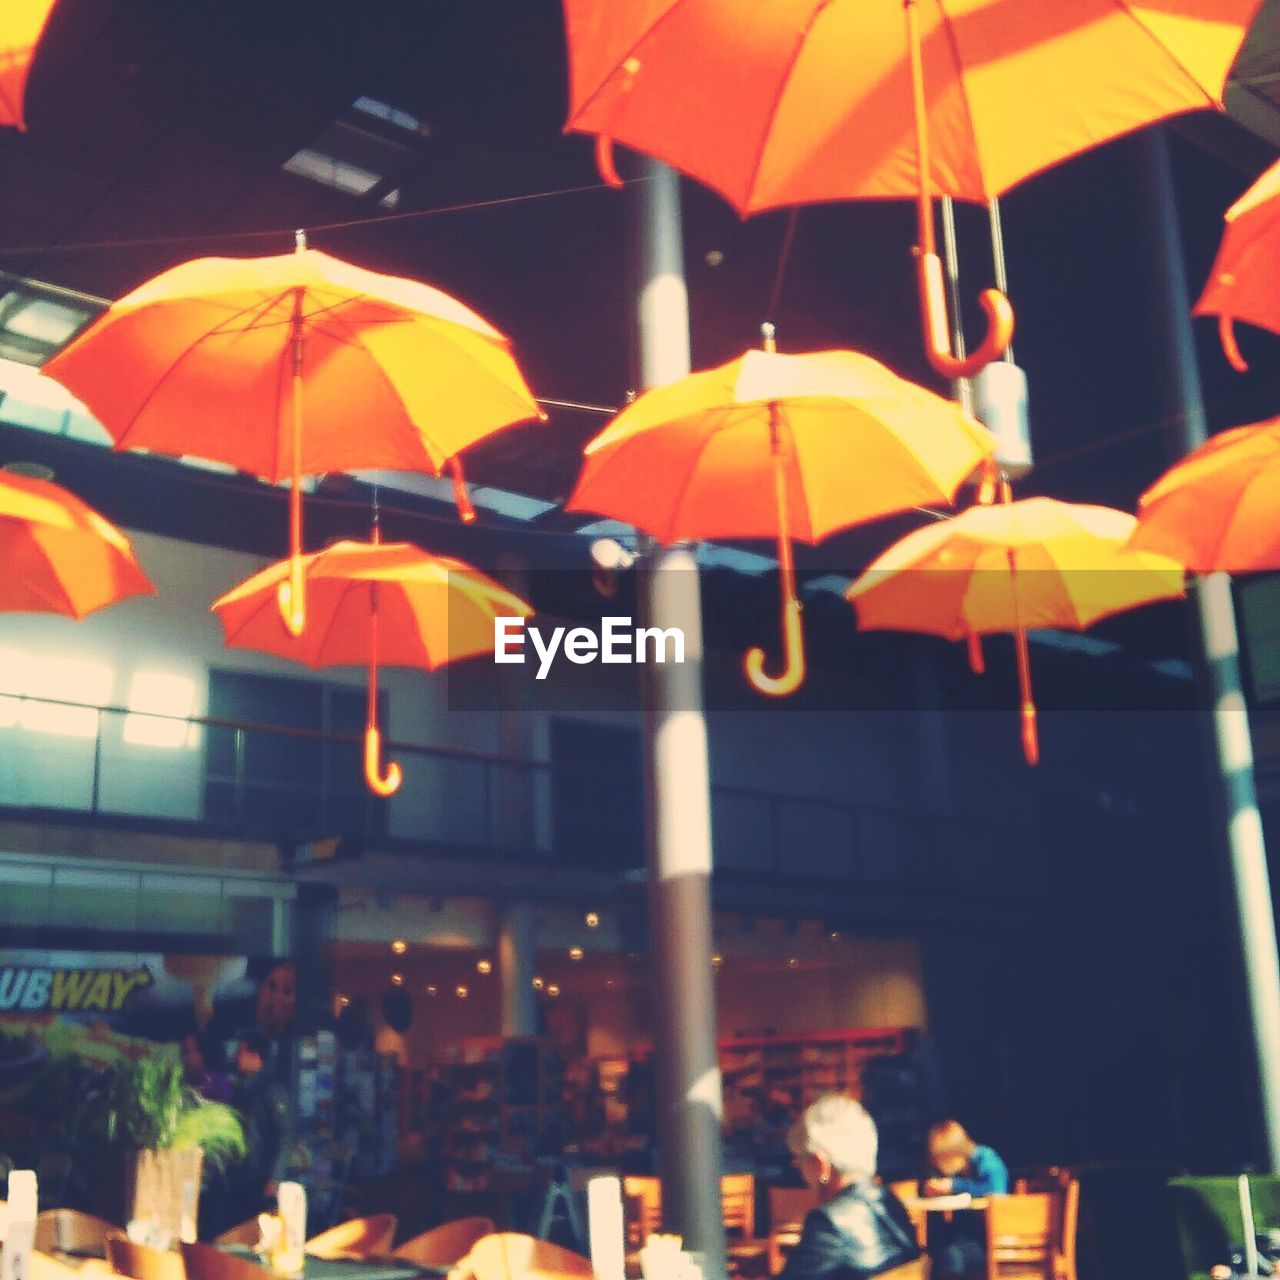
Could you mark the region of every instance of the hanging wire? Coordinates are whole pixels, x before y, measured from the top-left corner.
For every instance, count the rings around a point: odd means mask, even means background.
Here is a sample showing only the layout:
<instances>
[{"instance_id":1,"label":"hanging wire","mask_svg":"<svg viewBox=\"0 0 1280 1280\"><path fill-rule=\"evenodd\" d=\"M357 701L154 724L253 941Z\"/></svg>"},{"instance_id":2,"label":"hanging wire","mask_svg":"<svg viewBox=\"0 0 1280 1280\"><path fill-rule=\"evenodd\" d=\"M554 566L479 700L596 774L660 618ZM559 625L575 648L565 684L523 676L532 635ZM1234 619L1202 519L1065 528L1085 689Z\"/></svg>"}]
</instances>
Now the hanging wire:
<instances>
[{"instance_id":1,"label":"hanging wire","mask_svg":"<svg viewBox=\"0 0 1280 1280\"><path fill-rule=\"evenodd\" d=\"M49 254L229 241L266 238L287 240L294 235L296 227L284 227L219 233L215 232L170 236L143 237L111 240L0 246L0 255ZM312 225L306 229L311 232L330 232L527 203L611 189L603 183L593 183L423 209ZM652 181L647 176L626 179L625 185L632 186Z\"/></svg>"},{"instance_id":2,"label":"hanging wire","mask_svg":"<svg viewBox=\"0 0 1280 1280\"><path fill-rule=\"evenodd\" d=\"M988 202L988 216L994 272L996 286L1002 294L1008 295L1008 283L1000 204L998 197L991 197ZM1007 363L1014 363L1012 344L1006 346L1003 358Z\"/></svg>"},{"instance_id":3,"label":"hanging wire","mask_svg":"<svg viewBox=\"0 0 1280 1280\"><path fill-rule=\"evenodd\" d=\"M957 359L963 360L967 354L963 328L962 298L960 293L958 248L954 204L951 197L944 194L940 199L945 275L948 298L952 346ZM953 395L967 414L973 414L974 408L971 380L965 377L953 380Z\"/></svg>"},{"instance_id":4,"label":"hanging wire","mask_svg":"<svg viewBox=\"0 0 1280 1280\"><path fill-rule=\"evenodd\" d=\"M772 286L765 314L766 322L776 323L785 276L794 242L800 206L791 206Z\"/></svg>"}]
</instances>

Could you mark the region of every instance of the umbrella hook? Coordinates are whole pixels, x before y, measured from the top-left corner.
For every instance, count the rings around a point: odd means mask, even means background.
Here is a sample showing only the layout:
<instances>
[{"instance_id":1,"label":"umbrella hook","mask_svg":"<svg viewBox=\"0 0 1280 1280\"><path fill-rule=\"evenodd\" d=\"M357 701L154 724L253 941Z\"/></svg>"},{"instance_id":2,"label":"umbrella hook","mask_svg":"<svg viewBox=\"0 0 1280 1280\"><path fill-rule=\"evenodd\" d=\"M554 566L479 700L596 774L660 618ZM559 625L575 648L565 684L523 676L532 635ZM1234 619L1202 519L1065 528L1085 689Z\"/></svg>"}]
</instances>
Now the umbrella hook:
<instances>
[{"instance_id":1,"label":"umbrella hook","mask_svg":"<svg viewBox=\"0 0 1280 1280\"><path fill-rule=\"evenodd\" d=\"M277 602L283 621L290 634L296 638L302 635L306 625L305 596L302 557L301 458L302 424L303 310L304 288L294 290L294 306L291 318L292 385L291 398L292 428L291 433L292 455L292 470L290 494L290 563L288 580L279 584ZM305 249L305 235L299 231L298 251Z\"/></svg>"},{"instance_id":2,"label":"umbrella hook","mask_svg":"<svg viewBox=\"0 0 1280 1280\"><path fill-rule=\"evenodd\" d=\"M622 189L625 184L616 169L613 137L606 133L598 133L595 140L595 161L598 173L605 184L613 189ZM640 68L640 60L634 56L627 59L622 66L624 77L619 91L624 95L631 90L634 85L636 75Z\"/></svg>"},{"instance_id":3,"label":"umbrella hook","mask_svg":"<svg viewBox=\"0 0 1280 1280\"><path fill-rule=\"evenodd\" d=\"M771 697L787 696L795 691L805 679L806 669L800 602L796 594L794 568L788 523L786 493L787 479L782 451L780 417L776 402L770 404L770 442L773 461L779 523L778 550L783 609L784 668L777 676L766 675L764 668L765 654L761 647L752 648L745 656L744 667L748 680L757 691ZM766 350L772 349L772 338L766 335Z\"/></svg>"},{"instance_id":4,"label":"umbrella hook","mask_svg":"<svg viewBox=\"0 0 1280 1280\"><path fill-rule=\"evenodd\" d=\"M365 737L364 767L366 783L375 794L384 798L394 794L402 784L403 772L399 762L389 761L384 773L381 762L381 733L377 724L378 704L378 584L371 582L370 649L367 718Z\"/></svg>"},{"instance_id":5,"label":"umbrella hook","mask_svg":"<svg viewBox=\"0 0 1280 1280\"><path fill-rule=\"evenodd\" d=\"M923 322L926 354L933 368L944 377L955 379L971 377L1003 354L1013 337L1014 312L1006 296L998 289L989 288L980 293L979 302L987 318L987 331L980 345L964 358L953 354L947 311L943 267L937 251L933 215L932 171L930 163L927 112L923 79L923 62L915 0L903 0L909 50L919 183L917 203L917 282Z\"/></svg>"}]
</instances>

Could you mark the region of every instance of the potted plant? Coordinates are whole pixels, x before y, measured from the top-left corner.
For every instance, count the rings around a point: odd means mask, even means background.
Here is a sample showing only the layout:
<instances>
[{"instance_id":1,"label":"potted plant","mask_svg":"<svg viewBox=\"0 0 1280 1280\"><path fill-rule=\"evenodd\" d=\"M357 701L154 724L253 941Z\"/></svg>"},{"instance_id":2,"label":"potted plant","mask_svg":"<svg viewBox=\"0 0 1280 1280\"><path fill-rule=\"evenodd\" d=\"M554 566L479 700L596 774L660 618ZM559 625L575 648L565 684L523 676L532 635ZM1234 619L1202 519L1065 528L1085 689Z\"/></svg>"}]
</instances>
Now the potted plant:
<instances>
[{"instance_id":1,"label":"potted plant","mask_svg":"<svg viewBox=\"0 0 1280 1280\"><path fill-rule=\"evenodd\" d=\"M206 1101L186 1083L181 1062L172 1053L157 1050L115 1066L88 1097L81 1119L81 1131L106 1157L97 1180L104 1195L115 1201L105 1215L123 1224L138 1219L149 1224L148 1234L163 1242L193 1238L203 1165L220 1168L246 1154L246 1141L238 1111L225 1104ZM124 1174L112 1179L110 1169Z\"/></svg>"}]
</instances>

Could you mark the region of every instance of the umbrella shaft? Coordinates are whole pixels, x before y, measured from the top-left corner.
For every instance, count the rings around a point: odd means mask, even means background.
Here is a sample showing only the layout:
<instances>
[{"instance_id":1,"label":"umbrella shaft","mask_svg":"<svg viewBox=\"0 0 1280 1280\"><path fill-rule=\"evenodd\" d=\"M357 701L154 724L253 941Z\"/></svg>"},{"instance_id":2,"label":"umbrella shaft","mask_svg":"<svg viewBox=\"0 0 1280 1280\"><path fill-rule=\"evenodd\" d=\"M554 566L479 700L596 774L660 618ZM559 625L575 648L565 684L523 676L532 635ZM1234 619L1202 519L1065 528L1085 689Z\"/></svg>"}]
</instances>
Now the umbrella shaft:
<instances>
[{"instance_id":1,"label":"umbrella shaft","mask_svg":"<svg viewBox=\"0 0 1280 1280\"><path fill-rule=\"evenodd\" d=\"M917 0L903 0L910 67L918 178L917 201L919 252L926 255L936 253L936 246L932 207L931 170L922 56L917 8Z\"/></svg>"}]
</instances>

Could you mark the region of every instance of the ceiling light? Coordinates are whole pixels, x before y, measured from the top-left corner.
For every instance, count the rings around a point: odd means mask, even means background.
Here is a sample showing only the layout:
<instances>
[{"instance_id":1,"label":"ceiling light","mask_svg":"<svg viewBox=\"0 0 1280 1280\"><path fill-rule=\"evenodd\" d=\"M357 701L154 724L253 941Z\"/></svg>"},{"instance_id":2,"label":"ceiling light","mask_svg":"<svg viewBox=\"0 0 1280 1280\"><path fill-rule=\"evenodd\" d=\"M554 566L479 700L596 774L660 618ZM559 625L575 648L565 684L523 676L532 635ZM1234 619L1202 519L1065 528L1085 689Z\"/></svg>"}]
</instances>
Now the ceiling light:
<instances>
[{"instance_id":1,"label":"ceiling light","mask_svg":"<svg viewBox=\"0 0 1280 1280\"><path fill-rule=\"evenodd\" d=\"M396 939L391 944L391 948L394 954L399 955L405 954L407 950L407 942L403 939Z\"/></svg>"},{"instance_id":2,"label":"ceiling light","mask_svg":"<svg viewBox=\"0 0 1280 1280\"><path fill-rule=\"evenodd\" d=\"M492 971L492 962L486 958L482 958L477 961L476 966L477 972L483 975L489 975Z\"/></svg>"}]
</instances>

